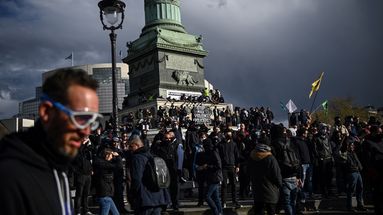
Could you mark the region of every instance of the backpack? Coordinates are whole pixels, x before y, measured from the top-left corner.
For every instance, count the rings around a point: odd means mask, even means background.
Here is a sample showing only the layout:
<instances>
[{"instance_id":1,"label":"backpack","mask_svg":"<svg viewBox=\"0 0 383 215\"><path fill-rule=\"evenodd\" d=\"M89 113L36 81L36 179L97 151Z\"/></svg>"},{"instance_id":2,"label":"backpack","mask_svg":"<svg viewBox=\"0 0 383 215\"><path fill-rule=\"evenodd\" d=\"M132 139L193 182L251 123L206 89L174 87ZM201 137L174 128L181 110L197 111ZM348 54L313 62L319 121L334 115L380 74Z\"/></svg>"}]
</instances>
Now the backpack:
<instances>
[{"instance_id":1,"label":"backpack","mask_svg":"<svg viewBox=\"0 0 383 215\"><path fill-rule=\"evenodd\" d=\"M143 175L143 183L146 188L150 191L154 192L158 192L159 190L164 188L168 188L170 184L170 176L169 171L165 162L162 158L154 156L150 156L145 166L145 169Z\"/></svg>"},{"instance_id":2,"label":"backpack","mask_svg":"<svg viewBox=\"0 0 383 215\"><path fill-rule=\"evenodd\" d=\"M291 143L290 141L286 143L280 142L281 151L280 152L280 165L286 168L288 168L292 170L298 170L300 167L300 160L292 147Z\"/></svg>"}]
</instances>

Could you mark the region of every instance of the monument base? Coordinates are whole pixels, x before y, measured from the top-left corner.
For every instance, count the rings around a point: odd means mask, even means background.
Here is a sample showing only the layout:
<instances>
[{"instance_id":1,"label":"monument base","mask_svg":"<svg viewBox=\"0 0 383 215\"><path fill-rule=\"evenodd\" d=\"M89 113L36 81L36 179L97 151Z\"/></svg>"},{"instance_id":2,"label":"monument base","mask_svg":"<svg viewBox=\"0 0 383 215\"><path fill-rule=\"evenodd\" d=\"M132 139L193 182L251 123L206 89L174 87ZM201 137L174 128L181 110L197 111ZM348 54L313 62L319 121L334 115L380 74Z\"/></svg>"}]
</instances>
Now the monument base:
<instances>
[{"instance_id":1,"label":"monument base","mask_svg":"<svg viewBox=\"0 0 383 215\"><path fill-rule=\"evenodd\" d=\"M220 103L216 104L207 102L197 103L186 101L175 101L159 98L150 101L131 107L125 108L118 112L119 117L117 118L122 119L120 123L124 124L124 120L128 115L129 113L133 113L133 116L135 116L135 120L137 120L137 113L141 110L146 110L146 109L150 111L154 121L157 119L157 113L159 108L162 107L167 114L169 109L173 106L174 107L187 107L188 117L192 120L192 116L191 112L194 107L200 109L202 108L210 110L210 117L211 121L214 120L213 110L215 109L219 112L223 110L230 109L233 113L233 104L229 103Z\"/></svg>"}]
</instances>

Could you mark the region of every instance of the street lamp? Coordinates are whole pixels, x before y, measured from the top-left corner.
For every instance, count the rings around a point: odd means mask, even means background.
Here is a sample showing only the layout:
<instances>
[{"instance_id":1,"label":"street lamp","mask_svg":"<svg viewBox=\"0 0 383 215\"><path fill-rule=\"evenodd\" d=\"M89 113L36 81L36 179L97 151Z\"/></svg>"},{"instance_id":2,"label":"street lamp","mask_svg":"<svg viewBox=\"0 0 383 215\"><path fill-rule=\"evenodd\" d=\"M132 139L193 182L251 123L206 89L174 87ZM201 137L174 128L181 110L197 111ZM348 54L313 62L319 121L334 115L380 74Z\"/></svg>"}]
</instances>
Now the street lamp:
<instances>
[{"instance_id":1,"label":"street lamp","mask_svg":"<svg viewBox=\"0 0 383 215\"><path fill-rule=\"evenodd\" d=\"M122 29L122 25L124 18L124 13L125 3L121 1L117 0L103 0L98 3L98 7L100 8L100 19L103 26L103 30L109 30L112 32L109 34L111 43L112 65L112 96L113 110L112 114L113 122L112 120L113 130L113 134L117 136L118 128L117 130L118 117L117 115L118 107L117 82L116 81L116 39L117 35L113 31L117 29ZM107 23L104 22L104 18L106 19Z\"/></svg>"}]
</instances>

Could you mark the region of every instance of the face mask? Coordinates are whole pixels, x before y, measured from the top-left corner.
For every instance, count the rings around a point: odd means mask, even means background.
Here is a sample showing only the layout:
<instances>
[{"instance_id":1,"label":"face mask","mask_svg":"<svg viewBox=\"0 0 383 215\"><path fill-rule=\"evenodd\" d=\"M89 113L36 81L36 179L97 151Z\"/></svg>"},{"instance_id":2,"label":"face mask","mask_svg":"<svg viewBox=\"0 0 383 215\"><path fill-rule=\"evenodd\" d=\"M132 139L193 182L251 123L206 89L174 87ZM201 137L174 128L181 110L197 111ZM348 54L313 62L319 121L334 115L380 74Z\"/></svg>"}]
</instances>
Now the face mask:
<instances>
[{"instance_id":1,"label":"face mask","mask_svg":"<svg viewBox=\"0 0 383 215\"><path fill-rule=\"evenodd\" d=\"M325 136L327 133L327 129L321 129L319 133L323 136Z\"/></svg>"}]
</instances>

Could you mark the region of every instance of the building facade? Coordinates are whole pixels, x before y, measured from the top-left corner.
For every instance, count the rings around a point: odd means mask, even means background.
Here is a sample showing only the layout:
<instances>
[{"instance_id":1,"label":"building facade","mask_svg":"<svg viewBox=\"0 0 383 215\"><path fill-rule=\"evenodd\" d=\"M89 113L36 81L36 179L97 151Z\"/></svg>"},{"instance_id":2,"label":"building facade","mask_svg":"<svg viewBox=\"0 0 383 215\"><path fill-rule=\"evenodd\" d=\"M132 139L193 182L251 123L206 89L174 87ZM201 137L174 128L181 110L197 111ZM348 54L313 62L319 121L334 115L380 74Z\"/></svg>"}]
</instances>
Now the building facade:
<instances>
[{"instance_id":1,"label":"building facade","mask_svg":"<svg viewBox=\"0 0 383 215\"><path fill-rule=\"evenodd\" d=\"M110 115L112 112L112 77L111 64L89 64L85 65L69 67L75 69L83 69L96 80L98 81L99 85L97 92L99 99L99 111L104 115ZM117 63L116 65L118 104L118 108L122 110L122 104L125 98L129 93L129 75L128 77L129 68L127 64L121 63ZM19 104L19 116L30 119L35 119L38 115L38 107L40 102L40 98L42 93L42 89L40 85L39 87L36 87L36 94L35 98L24 101ZM42 74L42 83L50 76L62 68L54 69L55 70L48 71Z\"/></svg>"}]
</instances>

